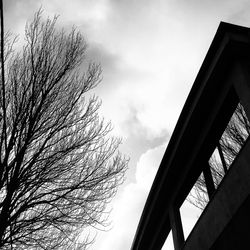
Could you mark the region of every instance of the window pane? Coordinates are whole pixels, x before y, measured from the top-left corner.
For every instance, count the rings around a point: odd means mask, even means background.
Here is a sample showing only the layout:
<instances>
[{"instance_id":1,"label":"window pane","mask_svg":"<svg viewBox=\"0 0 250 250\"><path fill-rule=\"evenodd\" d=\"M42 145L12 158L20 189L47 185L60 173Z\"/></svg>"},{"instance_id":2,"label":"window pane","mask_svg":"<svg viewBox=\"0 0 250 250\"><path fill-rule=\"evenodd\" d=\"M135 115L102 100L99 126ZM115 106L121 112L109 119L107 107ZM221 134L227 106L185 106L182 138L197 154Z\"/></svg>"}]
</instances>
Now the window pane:
<instances>
[{"instance_id":1,"label":"window pane","mask_svg":"<svg viewBox=\"0 0 250 250\"><path fill-rule=\"evenodd\" d=\"M224 170L221 158L217 146L214 151L209 160L209 163L213 180L215 188L217 188L223 178L225 174L225 170Z\"/></svg>"},{"instance_id":2,"label":"window pane","mask_svg":"<svg viewBox=\"0 0 250 250\"><path fill-rule=\"evenodd\" d=\"M184 239L186 240L200 216L203 210L207 204L208 202L208 197L206 188L204 185L200 185L202 181L203 183L204 181L204 177L202 173L201 175L197 180L195 184L189 193L186 199L183 203L180 208L180 211L183 229L184 235Z\"/></svg>"},{"instance_id":3,"label":"window pane","mask_svg":"<svg viewBox=\"0 0 250 250\"><path fill-rule=\"evenodd\" d=\"M244 144L249 135L250 131L250 124L248 120L245 112L243 106L239 103L228 124L220 140L220 143L227 166L230 167L235 158Z\"/></svg>"},{"instance_id":4,"label":"window pane","mask_svg":"<svg viewBox=\"0 0 250 250\"><path fill-rule=\"evenodd\" d=\"M161 250L174 250L174 247L172 234L172 230L170 230L170 232L168 236L165 241L164 245L162 246Z\"/></svg>"}]
</instances>

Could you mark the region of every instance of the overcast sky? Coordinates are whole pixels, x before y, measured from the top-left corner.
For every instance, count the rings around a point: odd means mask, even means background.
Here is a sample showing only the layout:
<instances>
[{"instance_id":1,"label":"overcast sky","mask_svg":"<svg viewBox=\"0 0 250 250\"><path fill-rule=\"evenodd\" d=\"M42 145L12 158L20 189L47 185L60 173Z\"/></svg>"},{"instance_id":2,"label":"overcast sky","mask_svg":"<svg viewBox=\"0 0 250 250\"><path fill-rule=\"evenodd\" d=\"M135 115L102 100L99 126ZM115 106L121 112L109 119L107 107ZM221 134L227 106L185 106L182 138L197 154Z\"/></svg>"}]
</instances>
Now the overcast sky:
<instances>
[{"instance_id":1,"label":"overcast sky","mask_svg":"<svg viewBox=\"0 0 250 250\"><path fill-rule=\"evenodd\" d=\"M41 6L44 10L44 16L60 15L58 25L68 28L74 25L82 32L89 44L88 55L88 60L101 62L103 70L103 81L95 90L102 100L101 113L107 120L111 120L115 128L113 132L117 135L123 137L123 144L120 150L131 158L126 182L122 185L111 206L113 210L110 216L112 223L110 231L98 234L95 243L91 249L98 250L126 250L130 248L149 189L184 103L215 33L220 21L229 22L250 27L250 2L241 0L187 0L53 0L5 0L5 25L15 33L23 34L25 24ZM187 220L196 212L187 206L184 213ZM164 250L173 248L165 246Z\"/></svg>"}]
</instances>

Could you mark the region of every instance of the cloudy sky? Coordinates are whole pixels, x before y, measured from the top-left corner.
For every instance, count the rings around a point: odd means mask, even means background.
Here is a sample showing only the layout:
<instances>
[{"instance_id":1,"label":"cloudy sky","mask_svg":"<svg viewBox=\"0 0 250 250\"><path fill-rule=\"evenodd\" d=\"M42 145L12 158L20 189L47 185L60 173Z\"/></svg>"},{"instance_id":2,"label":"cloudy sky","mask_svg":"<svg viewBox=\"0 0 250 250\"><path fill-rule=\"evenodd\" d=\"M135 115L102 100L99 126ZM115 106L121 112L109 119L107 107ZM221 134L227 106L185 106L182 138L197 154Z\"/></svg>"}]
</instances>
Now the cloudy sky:
<instances>
[{"instance_id":1,"label":"cloudy sky","mask_svg":"<svg viewBox=\"0 0 250 250\"><path fill-rule=\"evenodd\" d=\"M74 25L82 32L89 44L87 60L101 62L103 70L103 81L95 90L102 100L101 113L107 120L111 120L115 128L113 133L123 138L123 144L120 150L131 158L126 180L111 205L112 209L110 216L112 223L109 231L98 234L95 243L91 249L98 250L126 250L130 248L140 216L151 184L189 91L218 26L220 20L250 27L250 2L246 0L222 0L218 1L210 0L87 0L5 0L5 25L16 34L22 34L26 21L31 19L35 11L41 6L44 10L44 16L60 15L58 26L70 27ZM189 220L196 212L187 205L183 211L188 226L192 224ZM163 249L172 249L168 242Z\"/></svg>"}]
</instances>

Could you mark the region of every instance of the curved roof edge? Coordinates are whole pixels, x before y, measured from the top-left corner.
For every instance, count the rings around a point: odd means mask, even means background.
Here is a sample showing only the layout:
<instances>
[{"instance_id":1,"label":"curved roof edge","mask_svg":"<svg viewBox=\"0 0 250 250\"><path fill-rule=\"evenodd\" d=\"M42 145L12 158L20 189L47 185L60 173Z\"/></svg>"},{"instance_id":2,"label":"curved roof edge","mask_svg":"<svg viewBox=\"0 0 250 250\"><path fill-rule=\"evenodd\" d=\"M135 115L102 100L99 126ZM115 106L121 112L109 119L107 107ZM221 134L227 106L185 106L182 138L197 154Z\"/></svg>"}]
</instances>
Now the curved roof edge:
<instances>
[{"instance_id":1,"label":"curved roof edge","mask_svg":"<svg viewBox=\"0 0 250 250\"><path fill-rule=\"evenodd\" d=\"M232 44L237 47L238 46L244 44L250 45L250 29L248 28L232 24L221 22L211 44L195 80L181 113L162 160L151 188L139 222L131 249L132 250L158 249L161 244L165 241L165 237L168 233L170 229L170 225L167 217L157 213L157 207L159 204L159 200L162 199L161 194L161 190L164 183L169 182L173 183L172 177L175 169L171 169L171 163L174 157L181 157L176 154L180 142L189 122L193 115L193 110L199 105L201 93L202 93L207 84L206 80L212 73L216 73L216 64L222 55L224 53L230 53L230 50L226 50L227 44ZM164 231L166 232L162 236L158 235Z\"/></svg>"}]
</instances>

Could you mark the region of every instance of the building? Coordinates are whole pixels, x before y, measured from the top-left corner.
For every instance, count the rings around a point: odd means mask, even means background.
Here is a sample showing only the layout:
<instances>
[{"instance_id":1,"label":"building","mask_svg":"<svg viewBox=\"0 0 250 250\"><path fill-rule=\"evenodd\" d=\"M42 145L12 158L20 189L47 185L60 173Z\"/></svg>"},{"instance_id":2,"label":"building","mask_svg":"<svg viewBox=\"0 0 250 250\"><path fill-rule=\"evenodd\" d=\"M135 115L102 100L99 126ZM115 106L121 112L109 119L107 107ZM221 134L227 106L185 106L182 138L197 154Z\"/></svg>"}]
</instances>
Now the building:
<instances>
[{"instance_id":1,"label":"building","mask_svg":"<svg viewBox=\"0 0 250 250\"><path fill-rule=\"evenodd\" d=\"M214 183L209 162L210 157L219 146L219 142L238 104L242 105L250 122L250 29L222 22L219 26L211 45L196 78L185 104L160 165L146 202L131 249L136 250L156 250L161 249L170 231L172 232L175 249L193 250L218 249L243 249L244 245L249 245L250 205L250 141L247 139L228 169L224 169L226 173L217 188ZM180 213L180 207L202 172L204 175L209 201L203 212L188 237L184 239L182 223Z\"/></svg>"}]
</instances>

